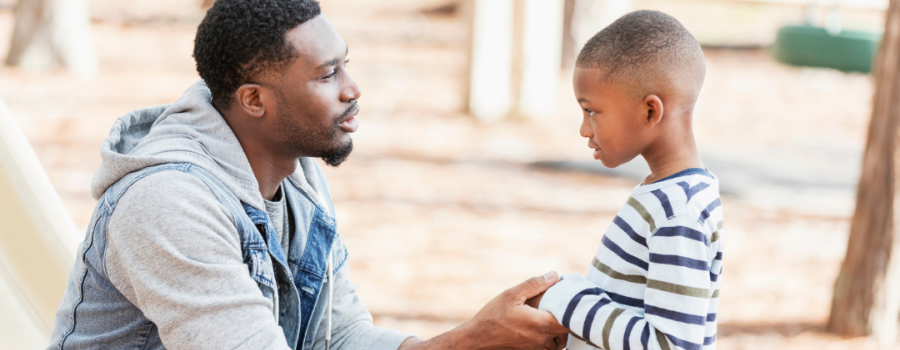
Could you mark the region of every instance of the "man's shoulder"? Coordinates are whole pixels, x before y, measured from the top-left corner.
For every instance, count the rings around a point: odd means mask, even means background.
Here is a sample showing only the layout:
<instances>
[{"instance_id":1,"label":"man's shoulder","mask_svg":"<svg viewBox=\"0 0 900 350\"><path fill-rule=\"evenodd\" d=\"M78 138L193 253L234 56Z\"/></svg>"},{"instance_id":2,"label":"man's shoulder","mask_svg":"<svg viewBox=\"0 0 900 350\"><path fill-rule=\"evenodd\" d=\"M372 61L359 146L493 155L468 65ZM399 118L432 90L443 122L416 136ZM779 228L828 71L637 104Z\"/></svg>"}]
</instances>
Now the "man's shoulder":
<instances>
[{"instance_id":1,"label":"man's shoulder","mask_svg":"<svg viewBox=\"0 0 900 350\"><path fill-rule=\"evenodd\" d=\"M110 219L111 221L133 216L165 218L194 218L210 216L217 217L228 212L227 208L222 204L209 186L196 176L185 172L177 171L159 171L143 177L131 184L115 202L114 210ZM230 215L226 215L231 222Z\"/></svg>"}]
</instances>

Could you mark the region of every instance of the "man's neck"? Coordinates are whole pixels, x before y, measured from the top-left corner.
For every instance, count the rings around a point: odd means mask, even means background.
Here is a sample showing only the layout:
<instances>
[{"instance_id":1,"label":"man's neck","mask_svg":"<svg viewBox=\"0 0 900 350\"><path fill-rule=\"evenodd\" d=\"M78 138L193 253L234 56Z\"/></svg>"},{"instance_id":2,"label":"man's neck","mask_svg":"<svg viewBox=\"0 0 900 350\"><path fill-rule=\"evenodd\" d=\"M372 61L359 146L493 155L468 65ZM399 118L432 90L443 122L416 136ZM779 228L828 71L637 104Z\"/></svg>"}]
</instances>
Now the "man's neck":
<instances>
[{"instance_id":1,"label":"man's neck","mask_svg":"<svg viewBox=\"0 0 900 350\"><path fill-rule=\"evenodd\" d=\"M662 134L659 140L653 143L642 155L647 162L652 173L645 179L644 184L649 184L677 173L680 171L691 168L705 168L698 151L690 126L690 125L680 130L672 132L667 131Z\"/></svg>"},{"instance_id":2,"label":"man's neck","mask_svg":"<svg viewBox=\"0 0 900 350\"><path fill-rule=\"evenodd\" d=\"M249 162L258 184L260 193L265 200L272 200L277 192L282 181L296 171L298 157L294 157L277 152L267 139L254 133L255 126L245 125L237 125L234 121L238 118L230 118L226 116L225 119L235 134Z\"/></svg>"}]
</instances>

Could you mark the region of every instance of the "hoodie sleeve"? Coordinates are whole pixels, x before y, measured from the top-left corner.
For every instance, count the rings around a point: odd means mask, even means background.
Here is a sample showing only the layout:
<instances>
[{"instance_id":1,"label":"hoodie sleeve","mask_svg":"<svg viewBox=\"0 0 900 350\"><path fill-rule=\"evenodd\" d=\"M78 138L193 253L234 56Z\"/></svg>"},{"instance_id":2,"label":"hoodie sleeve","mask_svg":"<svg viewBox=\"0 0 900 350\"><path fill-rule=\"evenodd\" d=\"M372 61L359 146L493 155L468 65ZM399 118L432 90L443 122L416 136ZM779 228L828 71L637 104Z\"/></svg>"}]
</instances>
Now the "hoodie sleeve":
<instances>
[{"instance_id":1,"label":"hoodie sleeve","mask_svg":"<svg viewBox=\"0 0 900 350\"><path fill-rule=\"evenodd\" d=\"M396 350L404 341L413 336L401 332L373 326L373 319L358 295L356 287L350 280L348 264L344 264L334 275L335 282L332 321L332 342L331 349L340 350L366 349L375 350ZM322 319L317 331L314 349L325 349L325 342L327 314Z\"/></svg>"},{"instance_id":2,"label":"hoodie sleeve","mask_svg":"<svg viewBox=\"0 0 900 350\"><path fill-rule=\"evenodd\" d=\"M108 233L105 257L106 269L112 284L156 325L163 344L168 349L289 349L283 333L274 319L272 303L261 294L243 262L238 235L228 211L202 181L190 175L176 172L160 172L138 181L123 195L108 222Z\"/></svg>"}]
</instances>

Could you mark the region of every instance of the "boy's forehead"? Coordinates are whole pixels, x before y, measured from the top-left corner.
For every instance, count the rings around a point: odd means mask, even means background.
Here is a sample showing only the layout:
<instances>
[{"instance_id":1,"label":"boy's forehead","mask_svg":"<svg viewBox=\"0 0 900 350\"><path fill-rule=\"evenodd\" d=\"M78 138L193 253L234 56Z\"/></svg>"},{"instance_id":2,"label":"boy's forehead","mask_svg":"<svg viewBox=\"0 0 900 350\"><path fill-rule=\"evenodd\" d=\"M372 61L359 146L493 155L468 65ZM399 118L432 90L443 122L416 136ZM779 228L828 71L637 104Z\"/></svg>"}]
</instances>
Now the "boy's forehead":
<instances>
[{"instance_id":1,"label":"boy's forehead","mask_svg":"<svg viewBox=\"0 0 900 350\"><path fill-rule=\"evenodd\" d=\"M590 68L576 67L573 74L573 83L575 91L579 100L584 100L588 101L593 99L590 95L605 94L609 92L608 90L615 88L606 78L605 70L598 68Z\"/></svg>"}]
</instances>

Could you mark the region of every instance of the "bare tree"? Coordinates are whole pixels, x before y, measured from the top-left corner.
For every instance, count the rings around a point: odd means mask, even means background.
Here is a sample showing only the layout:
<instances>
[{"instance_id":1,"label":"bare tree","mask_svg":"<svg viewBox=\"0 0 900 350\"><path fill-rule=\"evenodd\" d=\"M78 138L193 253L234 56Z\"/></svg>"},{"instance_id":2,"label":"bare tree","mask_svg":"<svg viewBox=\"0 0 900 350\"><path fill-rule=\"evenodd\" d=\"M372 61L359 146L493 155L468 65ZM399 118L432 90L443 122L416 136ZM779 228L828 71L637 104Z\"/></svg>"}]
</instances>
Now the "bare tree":
<instances>
[{"instance_id":1,"label":"bare tree","mask_svg":"<svg viewBox=\"0 0 900 350\"><path fill-rule=\"evenodd\" d=\"M886 17L886 27L881 48L874 67L875 89L872 112L860 181L858 188L856 209L852 221L846 256L835 284L833 300L828 328L835 333L848 336L872 335L884 343L893 344L897 341L898 319L900 311L900 258L891 259L900 244L897 237L900 226L900 190L898 186L898 155L898 133L900 125L900 0L891 0Z\"/></svg>"},{"instance_id":2,"label":"bare tree","mask_svg":"<svg viewBox=\"0 0 900 350\"><path fill-rule=\"evenodd\" d=\"M43 71L61 66L81 76L88 76L96 71L97 61L93 51L89 30L90 20L85 0L19 0L15 10L16 21L10 48L6 61L6 65L17 66L30 71Z\"/></svg>"}]
</instances>

